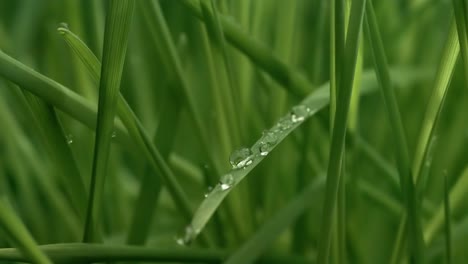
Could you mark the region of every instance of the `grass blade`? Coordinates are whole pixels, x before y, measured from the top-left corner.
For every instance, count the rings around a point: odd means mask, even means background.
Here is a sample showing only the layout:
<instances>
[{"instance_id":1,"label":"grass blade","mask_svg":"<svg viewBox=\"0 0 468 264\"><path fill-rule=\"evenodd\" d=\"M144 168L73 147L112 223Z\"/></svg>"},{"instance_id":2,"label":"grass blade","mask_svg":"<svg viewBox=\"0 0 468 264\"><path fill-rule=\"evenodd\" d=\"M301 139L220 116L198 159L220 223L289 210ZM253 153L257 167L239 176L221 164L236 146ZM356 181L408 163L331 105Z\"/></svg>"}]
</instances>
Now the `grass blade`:
<instances>
[{"instance_id":1,"label":"grass blade","mask_svg":"<svg viewBox=\"0 0 468 264\"><path fill-rule=\"evenodd\" d=\"M412 174L416 182L416 189L419 190L422 181L420 176L425 162L428 158L430 142L433 141L434 132L438 122L440 114L450 82L458 56L460 48L457 36L456 28L454 21L452 23L449 34L438 69L438 73L435 78L433 90L429 101L421 128L418 142L412 167ZM395 241L392 260L399 261L399 259L396 254L401 251L403 244L402 237L398 237ZM407 220L408 215L404 214L400 223L400 228ZM426 242L428 241L425 230L424 238Z\"/></svg>"},{"instance_id":2,"label":"grass blade","mask_svg":"<svg viewBox=\"0 0 468 264\"><path fill-rule=\"evenodd\" d=\"M40 264L47 264L52 263L44 253L39 249L34 240L22 223L21 221L7 204L3 197L0 201L0 224L5 233L6 233L12 242L18 246L18 247L27 257L26 259L32 262Z\"/></svg>"},{"instance_id":3,"label":"grass blade","mask_svg":"<svg viewBox=\"0 0 468 264\"><path fill-rule=\"evenodd\" d=\"M130 26L133 11L134 1L130 0L117 1L113 0L110 3L106 21L103 51L103 62L101 70L101 75L99 92L98 115L97 122L93 164L90 188L84 235L83 239L85 242L94 240L95 234L95 230L99 221L99 215L101 204L101 198L104 186L104 180L107 173L107 164L109 156L111 139L114 128L113 122L117 106L117 99L119 92L121 79L125 57Z\"/></svg>"},{"instance_id":4,"label":"grass blade","mask_svg":"<svg viewBox=\"0 0 468 264\"><path fill-rule=\"evenodd\" d=\"M463 65L465 80L465 85L468 85L468 41L466 25L468 25L468 23L465 12L463 0L452 0L453 9L454 11L457 30L459 43L462 57Z\"/></svg>"},{"instance_id":5,"label":"grass blade","mask_svg":"<svg viewBox=\"0 0 468 264\"><path fill-rule=\"evenodd\" d=\"M394 90L393 90L386 57L373 8L372 1L368 0L366 8L366 31L372 51L375 67L386 106L388 110L389 119L395 136L396 146L396 154L397 166L400 178L400 183L409 223L407 231L407 235L410 240L412 258L417 263L423 263L424 251L424 244L419 214L419 208L412 178L407 144L400 112Z\"/></svg>"},{"instance_id":6,"label":"grass blade","mask_svg":"<svg viewBox=\"0 0 468 264\"><path fill-rule=\"evenodd\" d=\"M309 201L314 200L313 197L317 195L318 189L324 185L325 177L321 176L309 184L284 207L268 220L263 226L258 229L254 235L237 250L224 262L224 264L249 263L253 263L267 248L274 240L277 237L301 215L311 204Z\"/></svg>"},{"instance_id":7,"label":"grass blade","mask_svg":"<svg viewBox=\"0 0 468 264\"><path fill-rule=\"evenodd\" d=\"M291 69L282 62L273 56L271 52L264 46L251 38L227 18L220 15L220 20L223 31L226 38L231 44L242 52L248 57L258 66L259 66L286 89L292 94L301 97L306 95L311 91L312 86L304 76ZM179 0L185 6L199 19L204 20L203 12L197 0ZM201 5L206 5L203 1Z\"/></svg>"},{"instance_id":8,"label":"grass blade","mask_svg":"<svg viewBox=\"0 0 468 264\"><path fill-rule=\"evenodd\" d=\"M61 244L52 244L39 246L54 263L88 263L114 261L133 261L174 263L218 263L228 256L229 252L221 250L189 249L189 248L163 249L150 248L131 246L113 246L98 244L76 243L65 243ZM293 263L310 264L311 262L306 259L301 257L274 255L268 255L260 258L259 263ZM14 248L2 248L0 251L0 260L20 262L28 262L28 259L21 254L21 252Z\"/></svg>"},{"instance_id":9,"label":"grass blade","mask_svg":"<svg viewBox=\"0 0 468 264\"><path fill-rule=\"evenodd\" d=\"M448 176L446 172L444 174L444 206L445 234L445 243L446 264L450 264L452 263L451 259L452 257L451 236L451 223L450 219L451 219L450 205L448 180Z\"/></svg>"},{"instance_id":10,"label":"grass blade","mask_svg":"<svg viewBox=\"0 0 468 264\"><path fill-rule=\"evenodd\" d=\"M162 156L167 157L170 150L170 141L168 141L166 136L168 132L167 129L171 129L172 125L162 126L158 129L155 140L157 141L159 147L163 147L160 153L154 146L142 125L122 95L120 93L117 102L117 111L132 138L136 141L140 148L146 155L150 163L152 169L163 178L165 184L185 217L189 220L192 215L192 210L189 204L188 199L174 175ZM97 58L85 44L74 34L66 28L58 28L59 32L66 37L67 43L83 62L90 74L92 78L96 83L100 78L100 72L101 64ZM155 191L160 188L158 179L154 179L154 175L149 174L144 176L142 183L142 193L139 201L141 202L154 197ZM148 214L150 210L138 211L139 217L134 218L135 224L129 233L131 237L130 241L141 241L142 238L137 238L144 234L139 232L140 236L134 233L135 229L142 228L135 223L142 221L148 224L150 218ZM167 110L174 112L180 111L172 108L175 106L168 103ZM174 122L174 116L168 114L164 117L173 117L169 121ZM161 142L161 138L165 138L165 142ZM161 122L166 123L163 118Z\"/></svg>"},{"instance_id":11,"label":"grass blade","mask_svg":"<svg viewBox=\"0 0 468 264\"><path fill-rule=\"evenodd\" d=\"M344 146L349 107L357 58L361 28L364 14L365 0L357 0L352 3L350 18L345 48L344 62L340 71L341 74L339 84L339 88L336 113L333 128L333 132L331 144L330 157L328 167L326 188L322 219L322 226L319 238L319 247L317 259L318 263L328 263L330 246L331 241L333 216L335 211L339 184L342 170L342 161L344 150Z\"/></svg>"}]
</instances>

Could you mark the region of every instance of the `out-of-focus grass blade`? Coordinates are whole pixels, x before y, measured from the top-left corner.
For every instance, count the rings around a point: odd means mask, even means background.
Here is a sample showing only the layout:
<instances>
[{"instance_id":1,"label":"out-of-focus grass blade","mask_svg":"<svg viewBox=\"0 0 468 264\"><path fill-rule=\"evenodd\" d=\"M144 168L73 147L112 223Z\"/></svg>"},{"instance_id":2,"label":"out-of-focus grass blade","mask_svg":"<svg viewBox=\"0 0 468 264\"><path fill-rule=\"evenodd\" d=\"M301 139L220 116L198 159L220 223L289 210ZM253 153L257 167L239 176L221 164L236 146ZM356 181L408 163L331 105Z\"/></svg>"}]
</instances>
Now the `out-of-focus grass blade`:
<instances>
[{"instance_id":1,"label":"out-of-focus grass blade","mask_svg":"<svg viewBox=\"0 0 468 264\"><path fill-rule=\"evenodd\" d=\"M468 42L467 31L466 27L468 24L466 16L465 11L463 0L452 0L452 3L455 16L457 30L460 49L462 56L464 73L465 83L468 87Z\"/></svg>"},{"instance_id":2,"label":"out-of-focus grass blade","mask_svg":"<svg viewBox=\"0 0 468 264\"><path fill-rule=\"evenodd\" d=\"M412 166L412 174L416 182L416 191L420 191L421 179L420 175L426 162L429 157L429 149L430 143L433 139L435 129L437 125L442 107L444 103L447 92L454 69L458 56L460 48L457 35L455 23L453 20L448 37L439 66L438 67L437 74L435 78L433 91L429 100L424 119L422 124L414 158ZM403 245L402 237L398 237L395 242L392 257L395 263L399 261L398 252L400 252ZM404 214L400 222L400 227L406 223L408 215ZM424 232L425 242L428 243L426 232Z\"/></svg>"},{"instance_id":3,"label":"out-of-focus grass blade","mask_svg":"<svg viewBox=\"0 0 468 264\"><path fill-rule=\"evenodd\" d=\"M222 250L213 250L184 248L162 249L131 246L112 246L99 244L81 243L65 243L61 244L52 244L39 246L54 263L89 263L113 261L131 261L175 263L219 263L229 255L229 252ZM259 263L279 263L295 263L299 264L312 263L304 257L276 255L266 255L259 258ZM20 262L27 262L30 260L22 254L18 249L12 248L2 248L0 251L0 260Z\"/></svg>"},{"instance_id":4,"label":"out-of-focus grass blade","mask_svg":"<svg viewBox=\"0 0 468 264\"><path fill-rule=\"evenodd\" d=\"M220 15L220 21L225 36L228 41L252 60L255 64L259 66L286 89L291 93L299 97L307 95L311 91L312 86L304 76L293 70L273 56L272 52L266 47L251 38L226 17ZM205 5L207 4L205 3L194 0L180 0L180 2L190 10L195 16L203 21L205 20L200 4Z\"/></svg>"},{"instance_id":5,"label":"out-of-focus grass blade","mask_svg":"<svg viewBox=\"0 0 468 264\"><path fill-rule=\"evenodd\" d=\"M306 186L302 192L295 196L293 200L280 210L255 232L255 234L228 258L224 263L227 264L246 263L253 263L281 233L297 219L308 207L312 205L310 202L317 193L319 188L324 185L325 177L321 176Z\"/></svg>"},{"instance_id":6,"label":"out-of-focus grass blade","mask_svg":"<svg viewBox=\"0 0 468 264\"><path fill-rule=\"evenodd\" d=\"M13 242L26 257L25 259L30 261L34 263L43 264L47 264L52 263L46 255L39 248L33 238L29 233L22 223L22 222L16 215L12 209L7 203L4 198L0 198L0 224L4 232L8 235L9 239Z\"/></svg>"},{"instance_id":7,"label":"out-of-focus grass blade","mask_svg":"<svg viewBox=\"0 0 468 264\"><path fill-rule=\"evenodd\" d=\"M152 167L164 180L167 185L168 189L185 217L189 220L193 214L189 204L188 199L169 167L164 160L163 156L167 156L170 150L168 141L164 142L159 138L165 138L167 132L165 127L159 127L155 138L160 140L158 146L163 146L162 154L155 148L138 118L120 93L117 102L117 111L128 131L130 135L139 145L148 158ZM100 78L100 72L101 64L97 58L86 45L82 40L77 36L67 29L62 27L58 29L64 37L66 35L67 43L83 62L90 74L93 80L97 83ZM145 175L142 182L143 192L141 199L145 199L153 196L152 195L160 183L157 179L154 179L155 175ZM145 209L138 213L141 217L134 219L135 223L133 226L135 229L139 229L137 222L149 220L148 216L149 210ZM134 234L133 227L130 232L133 241L140 241L140 238L135 238L135 236L141 237L142 233L139 235ZM174 108L176 105L169 105L168 107Z\"/></svg>"},{"instance_id":8,"label":"out-of-focus grass blade","mask_svg":"<svg viewBox=\"0 0 468 264\"><path fill-rule=\"evenodd\" d=\"M338 84L338 91L337 106L333 129L330 154L327 175L327 179L321 229L319 237L319 246L317 260L320 263L328 263L332 232L333 217L336 206L338 190L342 169L342 163L344 152L344 146L350 101L355 72L361 30L364 14L365 0L358 0L352 2L349 24L346 41L344 58L341 70L339 71L341 75Z\"/></svg>"},{"instance_id":9,"label":"out-of-focus grass blade","mask_svg":"<svg viewBox=\"0 0 468 264\"><path fill-rule=\"evenodd\" d=\"M105 177L107 173L107 163L109 158L111 138L114 128L113 120L115 116L117 101L125 58L128 39L128 34L130 27L134 4L134 0L125 0L119 1L113 0L109 2L109 8L106 20L103 50L103 62L101 70L101 75L99 92L98 113L93 164L87 213L83 240L86 242L94 240L95 230L100 218L101 204L101 200L104 187Z\"/></svg>"},{"instance_id":10,"label":"out-of-focus grass blade","mask_svg":"<svg viewBox=\"0 0 468 264\"><path fill-rule=\"evenodd\" d=\"M466 200L468 192L466 191L468 184L468 168L466 168L453 187L451 188L448 199L449 201L449 206L451 215L458 214L456 213L460 211ZM432 242L438 233L442 230L444 223L444 217L445 213L444 204L441 204L436 211L425 227L424 232L424 236L428 245Z\"/></svg>"},{"instance_id":11,"label":"out-of-focus grass blade","mask_svg":"<svg viewBox=\"0 0 468 264\"><path fill-rule=\"evenodd\" d=\"M411 173L410 163L405 133L398 104L391 80L386 57L375 14L373 9L372 0L368 0L366 7L366 31L374 60L374 64L385 103L388 110L389 119L395 136L396 148L396 154L397 166L400 178L400 183L409 223L409 228L407 229L412 257L415 263L423 263L424 253L424 244L419 214L419 205L417 201L413 180Z\"/></svg>"},{"instance_id":12,"label":"out-of-focus grass blade","mask_svg":"<svg viewBox=\"0 0 468 264\"><path fill-rule=\"evenodd\" d=\"M444 174L444 208L445 238L445 243L446 264L451 264L452 253L451 240L451 220L450 204L449 195L448 176L446 172Z\"/></svg>"}]
</instances>

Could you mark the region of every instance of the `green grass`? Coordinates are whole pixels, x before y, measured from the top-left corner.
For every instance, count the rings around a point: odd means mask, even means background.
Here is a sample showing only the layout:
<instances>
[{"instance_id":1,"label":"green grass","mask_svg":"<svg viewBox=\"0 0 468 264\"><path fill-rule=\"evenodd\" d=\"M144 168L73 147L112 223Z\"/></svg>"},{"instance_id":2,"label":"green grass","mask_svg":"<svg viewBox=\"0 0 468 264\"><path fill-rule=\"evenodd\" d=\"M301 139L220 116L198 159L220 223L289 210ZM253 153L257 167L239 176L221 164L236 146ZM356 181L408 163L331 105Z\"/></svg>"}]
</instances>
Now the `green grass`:
<instances>
[{"instance_id":1,"label":"green grass","mask_svg":"<svg viewBox=\"0 0 468 264\"><path fill-rule=\"evenodd\" d=\"M468 187L468 136L466 118L468 94L468 0L437 1L305 0L152 0L144 1L44 0L23 0L0 2L0 188L0 263L58 263L133 262L173 263L465 263L468 228L467 199Z\"/></svg>"}]
</instances>

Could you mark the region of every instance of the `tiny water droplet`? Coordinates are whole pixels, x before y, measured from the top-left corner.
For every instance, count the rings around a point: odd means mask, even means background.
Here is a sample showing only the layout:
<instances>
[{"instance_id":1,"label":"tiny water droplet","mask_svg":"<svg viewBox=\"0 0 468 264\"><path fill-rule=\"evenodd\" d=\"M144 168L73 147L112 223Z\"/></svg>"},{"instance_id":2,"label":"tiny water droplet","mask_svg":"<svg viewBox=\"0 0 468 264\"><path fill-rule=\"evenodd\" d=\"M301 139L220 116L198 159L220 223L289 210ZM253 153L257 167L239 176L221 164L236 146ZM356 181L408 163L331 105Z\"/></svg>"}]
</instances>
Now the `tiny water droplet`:
<instances>
[{"instance_id":1,"label":"tiny water droplet","mask_svg":"<svg viewBox=\"0 0 468 264\"><path fill-rule=\"evenodd\" d=\"M241 149L233 151L231 155L230 156L230 162L232 166L234 169L243 168L246 166L250 165L252 160L252 151L248 148L241 148ZM246 164L250 162L250 164Z\"/></svg>"},{"instance_id":2,"label":"tiny water droplet","mask_svg":"<svg viewBox=\"0 0 468 264\"><path fill-rule=\"evenodd\" d=\"M61 24L60 22L58 26L62 28L69 29L69 27L67 23L65 22L61 22Z\"/></svg>"},{"instance_id":3,"label":"tiny water droplet","mask_svg":"<svg viewBox=\"0 0 468 264\"><path fill-rule=\"evenodd\" d=\"M73 143L73 135L72 134L68 134L66 137L67 144L69 144L69 145Z\"/></svg>"},{"instance_id":4,"label":"tiny water droplet","mask_svg":"<svg viewBox=\"0 0 468 264\"><path fill-rule=\"evenodd\" d=\"M206 193L205 192L204 196L206 199L210 194L212 192L213 188L212 186L209 186Z\"/></svg>"},{"instance_id":5,"label":"tiny water droplet","mask_svg":"<svg viewBox=\"0 0 468 264\"><path fill-rule=\"evenodd\" d=\"M284 118L279 121L278 126L281 131L285 131L291 128L291 127L293 123L291 119L292 118Z\"/></svg>"},{"instance_id":6,"label":"tiny water droplet","mask_svg":"<svg viewBox=\"0 0 468 264\"><path fill-rule=\"evenodd\" d=\"M116 135L116 131L113 131L111 135L111 138L116 138L117 134Z\"/></svg>"},{"instance_id":7,"label":"tiny water droplet","mask_svg":"<svg viewBox=\"0 0 468 264\"><path fill-rule=\"evenodd\" d=\"M234 179L231 173L222 176L220 180L220 186L223 191L228 189L232 187L234 183Z\"/></svg>"},{"instance_id":8,"label":"tiny water droplet","mask_svg":"<svg viewBox=\"0 0 468 264\"><path fill-rule=\"evenodd\" d=\"M184 234L180 236L176 237L176 243L182 246L186 246L190 244L195 236L195 234L194 230L191 225L189 225L185 227Z\"/></svg>"},{"instance_id":9,"label":"tiny water droplet","mask_svg":"<svg viewBox=\"0 0 468 264\"><path fill-rule=\"evenodd\" d=\"M291 117L291 121L294 123L300 122L304 121L307 116L308 116L310 112L310 108L304 105L299 105L292 108Z\"/></svg>"}]
</instances>

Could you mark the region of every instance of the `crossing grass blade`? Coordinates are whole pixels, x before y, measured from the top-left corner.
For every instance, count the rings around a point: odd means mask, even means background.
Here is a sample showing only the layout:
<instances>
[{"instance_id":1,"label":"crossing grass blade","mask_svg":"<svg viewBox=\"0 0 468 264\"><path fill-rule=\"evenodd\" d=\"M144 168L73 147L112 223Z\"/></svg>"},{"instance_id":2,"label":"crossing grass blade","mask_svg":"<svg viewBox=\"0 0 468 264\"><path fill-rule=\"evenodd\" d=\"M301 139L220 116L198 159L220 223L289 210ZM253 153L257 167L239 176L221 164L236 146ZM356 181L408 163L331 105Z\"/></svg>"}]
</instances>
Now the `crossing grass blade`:
<instances>
[{"instance_id":1,"label":"crossing grass blade","mask_svg":"<svg viewBox=\"0 0 468 264\"><path fill-rule=\"evenodd\" d=\"M429 148L430 144L433 140L435 132L439 119L455 66L458 56L460 48L457 36L455 23L453 20L440 62L435 79L432 93L428 103L418 139L416 150L412 166L412 174L416 183L416 190L419 191L421 187L421 173L426 162L429 157ZM402 237L398 237L395 242L392 255L393 263L400 260L399 253L403 247ZM400 229L404 226L408 216L404 214L400 223ZM426 241L427 242L426 234L424 236Z\"/></svg>"},{"instance_id":2,"label":"crossing grass blade","mask_svg":"<svg viewBox=\"0 0 468 264\"><path fill-rule=\"evenodd\" d=\"M324 185L325 180L325 176L320 176L310 183L285 206L281 209L257 230L253 236L248 240L227 259L223 264L229 264L244 263L246 264L255 262L273 241L305 211L311 205L310 201L317 197L318 189Z\"/></svg>"},{"instance_id":3,"label":"crossing grass blade","mask_svg":"<svg viewBox=\"0 0 468 264\"><path fill-rule=\"evenodd\" d=\"M396 148L396 154L397 166L400 178L400 183L409 223L408 222L407 234L411 248L411 254L412 258L415 263L424 263L424 244L419 213L419 206L412 177L407 143L401 116L396 97L391 81L386 57L379 31L376 18L373 9L372 0L368 0L366 7L366 31L374 60L375 67L388 113L390 122L395 136Z\"/></svg>"},{"instance_id":4,"label":"crossing grass blade","mask_svg":"<svg viewBox=\"0 0 468 264\"><path fill-rule=\"evenodd\" d=\"M251 38L227 18L220 15L220 21L226 40L252 60L252 62L260 67L292 94L299 98L308 94L313 87L305 77L289 67L272 55L271 51L255 40ZM178 0L199 19L203 21L205 19L201 8L197 0ZM206 3L201 2L200 5L206 5Z\"/></svg>"},{"instance_id":5,"label":"crossing grass blade","mask_svg":"<svg viewBox=\"0 0 468 264\"><path fill-rule=\"evenodd\" d=\"M360 35L364 13L365 1L353 1L351 9L349 24L345 47L344 62L340 71L340 78L338 84L339 89L337 92L338 96L336 113L333 128L330 155L328 166L326 187L321 229L319 237L319 246L317 260L320 263L328 263L330 246L331 241L333 216L335 211L339 184L342 170L342 163L344 152L344 146L349 107L351 96L357 58Z\"/></svg>"},{"instance_id":6,"label":"crossing grass blade","mask_svg":"<svg viewBox=\"0 0 468 264\"><path fill-rule=\"evenodd\" d=\"M14 245L18 247L21 252L26 256L26 259L32 262L40 264L47 264L52 263L46 255L39 248L31 235L23 224L21 220L17 217L12 208L8 206L6 202L4 196L0 200L0 225L2 229L7 235Z\"/></svg>"},{"instance_id":7,"label":"crossing grass blade","mask_svg":"<svg viewBox=\"0 0 468 264\"><path fill-rule=\"evenodd\" d=\"M188 199L174 175L164 160L163 156L167 157L170 150L170 141L166 139L167 130L172 128L168 125L160 126L156 135L156 139L159 147L163 147L162 154L153 145L143 126L120 93L117 102L117 112L132 138L136 141L148 158L150 162L151 168L155 171L157 175L162 177L168 189L173 196L176 203L181 210L181 213L189 220L192 215L192 210L189 204ZM83 41L69 30L65 28L58 28L59 32L66 37L67 43L83 62L93 79L97 82L100 78L100 74L97 69L101 68L100 62ZM139 206L143 206L148 202L154 202L150 199L154 197L154 193L160 186L159 180L154 178L153 172L149 172L149 174L144 176L142 184L141 196L139 200ZM144 227L137 223L144 223L148 226L148 222L151 217L149 216L150 210L138 210L136 218L133 218L134 223L132 228L129 232L129 241L135 243L144 240L145 233L136 230ZM174 115L167 114L166 117L172 117L171 122L175 122ZM179 111L175 108L174 111ZM161 141L164 137L164 142Z\"/></svg>"},{"instance_id":8,"label":"crossing grass blade","mask_svg":"<svg viewBox=\"0 0 468 264\"><path fill-rule=\"evenodd\" d=\"M93 164L90 187L84 234L83 240L86 242L93 241L96 236L97 223L99 223L101 207L102 196L107 170L107 165L109 157L111 139L114 128L113 122L117 106L117 100L126 52L128 37L133 11L134 0L123 1L110 1L106 18L103 52L103 61L99 89L98 115L97 120L96 133Z\"/></svg>"}]
</instances>

